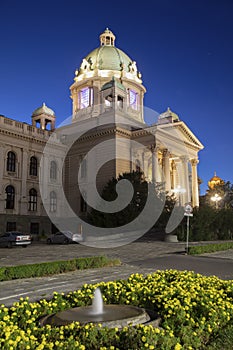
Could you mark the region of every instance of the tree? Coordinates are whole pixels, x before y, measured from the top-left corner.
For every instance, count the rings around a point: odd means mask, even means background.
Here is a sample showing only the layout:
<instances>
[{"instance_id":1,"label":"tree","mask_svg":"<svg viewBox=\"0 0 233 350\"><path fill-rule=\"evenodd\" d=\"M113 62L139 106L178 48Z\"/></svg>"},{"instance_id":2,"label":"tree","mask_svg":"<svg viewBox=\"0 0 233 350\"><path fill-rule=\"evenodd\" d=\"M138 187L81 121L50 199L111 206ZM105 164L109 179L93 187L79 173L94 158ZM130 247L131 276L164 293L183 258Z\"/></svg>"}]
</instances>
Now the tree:
<instances>
[{"instance_id":1,"label":"tree","mask_svg":"<svg viewBox=\"0 0 233 350\"><path fill-rule=\"evenodd\" d=\"M214 200L212 200L216 195L220 197L221 199L218 204L218 208L232 208L233 206L233 184L230 183L230 181L225 182L223 181L222 183L214 185L214 186L208 188L204 197L205 199L205 204L213 207L216 205L215 204Z\"/></svg>"},{"instance_id":2,"label":"tree","mask_svg":"<svg viewBox=\"0 0 233 350\"><path fill-rule=\"evenodd\" d=\"M107 184L104 188L101 195L103 199L110 202L116 200L117 197L116 186L121 180L128 180L132 184L133 188L133 195L132 199L128 205L122 210L118 212L112 213L107 213L101 212L95 209L92 209L88 216L88 221L92 224L96 226L103 227L117 227L125 225L135 219L140 213L143 209L145 205L147 198L148 189L148 185L144 178L143 173L139 171L134 171L129 173L124 173L117 178L112 178Z\"/></svg>"}]
</instances>

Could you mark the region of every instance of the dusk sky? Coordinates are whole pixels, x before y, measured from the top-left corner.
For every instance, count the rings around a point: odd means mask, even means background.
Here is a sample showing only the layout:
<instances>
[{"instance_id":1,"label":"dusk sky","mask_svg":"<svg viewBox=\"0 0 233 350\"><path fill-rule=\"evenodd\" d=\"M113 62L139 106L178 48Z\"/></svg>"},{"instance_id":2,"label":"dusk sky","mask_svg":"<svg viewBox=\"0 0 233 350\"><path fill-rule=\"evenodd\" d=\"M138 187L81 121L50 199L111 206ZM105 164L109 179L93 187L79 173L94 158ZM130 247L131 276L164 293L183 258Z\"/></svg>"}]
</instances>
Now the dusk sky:
<instances>
[{"instance_id":1,"label":"dusk sky","mask_svg":"<svg viewBox=\"0 0 233 350\"><path fill-rule=\"evenodd\" d=\"M57 118L57 125L71 115L72 109L69 88L73 81L75 69L79 67L83 58L95 48L99 46L99 35L108 27L116 36L116 45L137 62L138 69L142 74L143 83L147 90L144 101L144 105L160 113L164 112L168 106L184 121L205 147L200 153L199 175L202 180L201 193L205 193L208 181L214 174L214 170L223 180L233 182L233 67L233 0L185 0L103 1L81 1L77 0L55 1L9 1L1 0L0 5L1 22L0 39L0 113L10 118L30 123L32 112L44 103L55 111ZM147 124L152 124L154 120L146 120Z\"/></svg>"}]
</instances>

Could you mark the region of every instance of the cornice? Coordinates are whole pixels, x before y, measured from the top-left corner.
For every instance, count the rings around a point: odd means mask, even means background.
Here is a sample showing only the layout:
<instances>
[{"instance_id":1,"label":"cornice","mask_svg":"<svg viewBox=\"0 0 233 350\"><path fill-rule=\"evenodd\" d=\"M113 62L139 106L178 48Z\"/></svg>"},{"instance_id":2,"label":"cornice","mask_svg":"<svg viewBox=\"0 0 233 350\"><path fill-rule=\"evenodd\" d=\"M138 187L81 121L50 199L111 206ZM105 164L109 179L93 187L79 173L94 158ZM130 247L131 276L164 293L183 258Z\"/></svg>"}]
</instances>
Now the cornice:
<instances>
[{"instance_id":1,"label":"cornice","mask_svg":"<svg viewBox=\"0 0 233 350\"><path fill-rule=\"evenodd\" d=\"M32 142L40 144L46 144L49 138L48 138L45 140L34 137L36 136L31 136L23 134L20 134L16 132L4 129L0 129L0 134L18 139L29 142Z\"/></svg>"}]
</instances>

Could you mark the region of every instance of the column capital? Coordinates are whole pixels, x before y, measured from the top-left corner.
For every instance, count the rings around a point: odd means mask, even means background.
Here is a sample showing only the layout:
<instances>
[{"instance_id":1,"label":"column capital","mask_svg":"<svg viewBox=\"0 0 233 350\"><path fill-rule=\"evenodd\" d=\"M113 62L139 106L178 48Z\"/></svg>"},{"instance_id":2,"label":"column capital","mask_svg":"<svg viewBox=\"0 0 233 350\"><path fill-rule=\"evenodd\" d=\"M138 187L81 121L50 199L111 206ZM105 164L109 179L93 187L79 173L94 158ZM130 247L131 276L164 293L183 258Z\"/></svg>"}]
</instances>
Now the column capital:
<instances>
[{"instance_id":1,"label":"column capital","mask_svg":"<svg viewBox=\"0 0 233 350\"><path fill-rule=\"evenodd\" d=\"M180 159L182 163L185 163L189 161L189 157L187 155L184 155L180 156Z\"/></svg>"},{"instance_id":2,"label":"column capital","mask_svg":"<svg viewBox=\"0 0 233 350\"><path fill-rule=\"evenodd\" d=\"M156 145L156 143L154 144L152 144L148 146L148 149L153 153L155 153L159 151L159 146Z\"/></svg>"},{"instance_id":3,"label":"column capital","mask_svg":"<svg viewBox=\"0 0 233 350\"><path fill-rule=\"evenodd\" d=\"M170 155L170 153L168 149L163 149L162 152L163 157L169 157Z\"/></svg>"},{"instance_id":4,"label":"column capital","mask_svg":"<svg viewBox=\"0 0 233 350\"><path fill-rule=\"evenodd\" d=\"M190 159L190 162L192 166L196 166L199 162L200 161L196 158L192 158L194 159Z\"/></svg>"}]
</instances>

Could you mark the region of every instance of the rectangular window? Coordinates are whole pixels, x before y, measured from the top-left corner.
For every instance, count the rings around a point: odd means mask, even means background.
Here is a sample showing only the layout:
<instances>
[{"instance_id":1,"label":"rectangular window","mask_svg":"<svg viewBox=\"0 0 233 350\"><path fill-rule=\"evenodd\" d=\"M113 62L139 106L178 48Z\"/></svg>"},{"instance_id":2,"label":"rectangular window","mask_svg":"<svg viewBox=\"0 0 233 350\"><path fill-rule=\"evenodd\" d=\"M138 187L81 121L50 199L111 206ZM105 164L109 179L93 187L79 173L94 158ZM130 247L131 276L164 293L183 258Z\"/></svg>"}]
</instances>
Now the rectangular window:
<instances>
[{"instance_id":1,"label":"rectangular window","mask_svg":"<svg viewBox=\"0 0 233 350\"><path fill-rule=\"evenodd\" d=\"M88 87L87 87L79 91L79 108L81 109L86 108L92 105L93 103L93 89Z\"/></svg>"},{"instance_id":2,"label":"rectangular window","mask_svg":"<svg viewBox=\"0 0 233 350\"><path fill-rule=\"evenodd\" d=\"M138 101L138 94L133 90L129 90L129 103L132 109L133 109L137 110L138 108L137 99Z\"/></svg>"},{"instance_id":3,"label":"rectangular window","mask_svg":"<svg viewBox=\"0 0 233 350\"><path fill-rule=\"evenodd\" d=\"M16 222L7 222L6 225L6 230L7 232L12 231L16 231Z\"/></svg>"}]
</instances>

